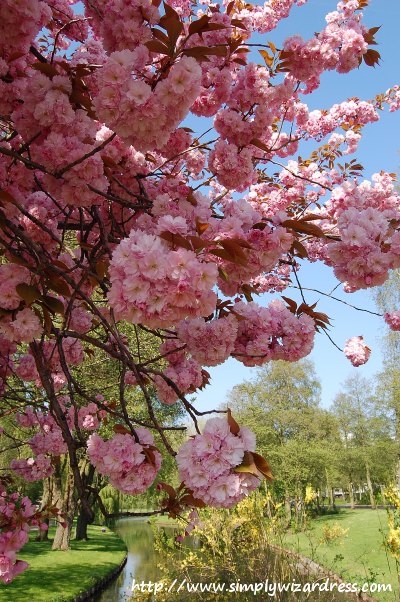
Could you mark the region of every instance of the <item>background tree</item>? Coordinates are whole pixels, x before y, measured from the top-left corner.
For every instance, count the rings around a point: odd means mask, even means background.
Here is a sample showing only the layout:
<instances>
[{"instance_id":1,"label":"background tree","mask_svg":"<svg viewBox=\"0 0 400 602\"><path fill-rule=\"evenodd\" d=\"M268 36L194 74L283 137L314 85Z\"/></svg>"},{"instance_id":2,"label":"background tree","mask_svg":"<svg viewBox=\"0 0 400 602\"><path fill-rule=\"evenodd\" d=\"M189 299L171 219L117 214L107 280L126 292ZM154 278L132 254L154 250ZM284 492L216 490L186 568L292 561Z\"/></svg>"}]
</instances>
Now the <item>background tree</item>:
<instances>
[{"instance_id":1,"label":"background tree","mask_svg":"<svg viewBox=\"0 0 400 602\"><path fill-rule=\"evenodd\" d=\"M375 495L375 489L383 480L387 482L393 457L393 442L391 436L391 429L390 418L381 414L377 409L376 397L369 381L358 375L350 377L345 381L341 392L334 399L331 410L337 418L342 446L341 460L342 464L342 474L347 475L347 486L351 492L355 480L359 481L357 487L361 490L366 482L370 503L373 508L376 504ZM376 461L379 456L380 462Z\"/></svg>"},{"instance_id":2,"label":"background tree","mask_svg":"<svg viewBox=\"0 0 400 602\"><path fill-rule=\"evenodd\" d=\"M320 385L311 362L306 360L294 364L279 361L259 369L255 378L233 388L228 399L228 404L236 414L252 428L256 434L260 449L269 459L275 479L272 486L277 494L285 499L288 517L290 517L291 499L301 500L306 485L310 483L323 494L325 487L331 488L334 475L332 468L338 432L335 419L326 411L319 407L320 393Z\"/></svg>"}]
</instances>

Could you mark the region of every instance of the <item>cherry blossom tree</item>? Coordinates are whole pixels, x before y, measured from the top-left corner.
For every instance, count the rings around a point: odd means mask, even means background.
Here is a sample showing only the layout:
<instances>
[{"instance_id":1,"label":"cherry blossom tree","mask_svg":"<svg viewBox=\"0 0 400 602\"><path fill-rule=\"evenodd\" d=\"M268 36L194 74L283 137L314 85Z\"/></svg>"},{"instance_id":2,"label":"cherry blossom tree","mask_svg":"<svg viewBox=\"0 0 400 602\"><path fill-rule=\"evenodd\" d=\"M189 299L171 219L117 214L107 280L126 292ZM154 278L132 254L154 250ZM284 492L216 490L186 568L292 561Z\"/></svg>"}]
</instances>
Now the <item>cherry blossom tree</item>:
<instances>
[{"instance_id":1,"label":"cherry blossom tree","mask_svg":"<svg viewBox=\"0 0 400 602\"><path fill-rule=\"evenodd\" d=\"M314 38L289 37L277 48L267 37L301 0L268 0L263 4L177 0L162 4L157 0L3 0L0 6L0 248L0 380L3 414L14 415L19 424L35 430L29 441L33 457L15 460L9 468L29 481L46 478L53 472L53 458L68 454L72 483L88 521L93 517L92 490L79 469L81 453L119 490L137 495L154 482L164 454L176 455L182 485L177 489L161 482L165 497L161 508L176 516L184 508L194 509L204 504L229 507L255 488L262 477L271 478L268 463L255 452L255 437L229 414L210 418L201 434L197 418L204 414L187 397L209 383L207 369L232 357L250 367L276 360L297 361L311 352L316 332L326 330L330 319L304 300L300 305L285 295L263 306L255 299L262 293L282 293L292 280L301 289L298 271L305 260L329 265L347 293L384 283L391 269L400 267L400 201L392 174L381 172L364 181L360 164L346 156L355 153L365 125L379 120L379 110L400 108L400 88L396 86L371 100L350 99L322 110L310 110L305 100L318 88L324 71L344 73L378 64L380 54L373 48L378 28L365 28L362 13L368 0L341 0ZM1 491L0 578L7 583L24 568L14 557L27 538L10 536L15 524L28 525L32 515L28 501L19 502L6 483ZM97 351L118 364L118 396L109 400L95 384L89 389L78 373L87 356ZM168 432L175 427L155 412L155 403L182 404L197 433L178 450L174 449ZM349 338L344 351L355 366L367 361L370 351L361 336ZM126 404L129 387L140 390L147 411L144 417ZM310 157L299 157L304 140L316 143ZM205 130L193 132L188 126L188 115L196 116ZM399 317L395 312L385 320L397 330ZM104 427L111 417L117 423L111 436ZM158 344L143 348L145 335ZM127 324L135 338L126 336Z\"/></svg>"}]
</instances>

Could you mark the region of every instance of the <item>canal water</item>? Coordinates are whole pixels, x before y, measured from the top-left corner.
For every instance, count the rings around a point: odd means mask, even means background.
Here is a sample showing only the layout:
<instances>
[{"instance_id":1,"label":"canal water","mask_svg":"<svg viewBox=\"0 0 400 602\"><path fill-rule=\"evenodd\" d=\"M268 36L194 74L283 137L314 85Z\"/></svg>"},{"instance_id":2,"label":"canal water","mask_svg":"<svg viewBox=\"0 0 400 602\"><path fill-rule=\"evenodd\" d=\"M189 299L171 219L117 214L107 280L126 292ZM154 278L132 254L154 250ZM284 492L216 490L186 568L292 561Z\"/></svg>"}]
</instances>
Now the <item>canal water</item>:
<instances>
[{"instance_id":1,"label":"canal water","mask_svg":"<svg viewBox=\"0 0 400 602\"><path fill-rule=\"evenodd\" d=\"M127 562L123 570L114 582L111 583L98 599L98 602L122 602L128 600L131 595L131 591L133 579L146 582L150 581L154 582L158 580L160 576L157 566L157 554L154 549L153 543L154 539L152 527L144 518L127 518L118 520L115 525L114 530L119 537L125 541L128 551ZM172 527L162 527L168 530L173 531Z\"/></svg>"}]
</instances>

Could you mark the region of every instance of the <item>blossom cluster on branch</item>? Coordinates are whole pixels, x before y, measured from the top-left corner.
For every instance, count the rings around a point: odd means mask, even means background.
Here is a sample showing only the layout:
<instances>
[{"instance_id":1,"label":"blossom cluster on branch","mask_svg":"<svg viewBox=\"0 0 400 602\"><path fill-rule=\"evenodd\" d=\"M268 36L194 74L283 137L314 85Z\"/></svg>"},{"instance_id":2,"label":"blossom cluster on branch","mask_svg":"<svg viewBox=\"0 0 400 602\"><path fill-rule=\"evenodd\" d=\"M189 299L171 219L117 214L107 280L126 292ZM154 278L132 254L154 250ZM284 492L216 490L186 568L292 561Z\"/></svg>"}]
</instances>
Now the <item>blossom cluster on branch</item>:
<instances>
[{"instance_id":1,"label":"blossom cluster on branch","mask_svg":"<svg viewBox=\"0 0 400 602\"><path fill-rule=\"evenodd\" d=\"M67 454L77 498L89 519L94 516L90 501L94 494L78 469L82 455L117 488L131 495L145 491L157 476L163 453L177 454L167 432L184 427L159 419L155 406L181 404L193 422L196 435L185 443L176 456L183 484L178 492L167 487L171 512L201 504L230 507L270 475L267 463L256 454L253 434L224 418L210 419L201 435L197 419L204 414L187 397L210 383L206 368L233 358L249 367L275 360L297 361L311 352L316 334L329 328L329 317L307 301L301 285L301 268L306 261L329 265L346 293L383 284L391 270L400 267L400 199L393 174L378 172L368 181L354 155L366 125L379 121L379 111L400 109L399 84L370 100L346 99L329 107L311 110L306 98L319 88L324 71L348 72L377 65L380 56L375 47L378 27L367 28L362 19L368 0L340 0L309 41L296 34L276 46L267 35L307 0L266 0L263 4L238 1L130 0L66 0L2 0L0 7L0 390L0 417L12 418L25 432L33 457L16 457L9 468L29 482L50 476L60 455ZM116 399L107 400L99 382L87 387L82 375L86 361L97 353L117 364ZM356 367L367 361L371 351L359 335L347 341L343 352ZM300 289L301 304L287 296L264 303L261 294L283 293L290 285ZM8 582L18 571L12 549L0 578ZM138 387L143 402L140 411L129 403L129 387ZM391 329L400 330L398 308L384 316ZM151 337L151 351L144 347L142 337ZM304 156L311 141L315 150Z\"/></svg>"}]
</instances>

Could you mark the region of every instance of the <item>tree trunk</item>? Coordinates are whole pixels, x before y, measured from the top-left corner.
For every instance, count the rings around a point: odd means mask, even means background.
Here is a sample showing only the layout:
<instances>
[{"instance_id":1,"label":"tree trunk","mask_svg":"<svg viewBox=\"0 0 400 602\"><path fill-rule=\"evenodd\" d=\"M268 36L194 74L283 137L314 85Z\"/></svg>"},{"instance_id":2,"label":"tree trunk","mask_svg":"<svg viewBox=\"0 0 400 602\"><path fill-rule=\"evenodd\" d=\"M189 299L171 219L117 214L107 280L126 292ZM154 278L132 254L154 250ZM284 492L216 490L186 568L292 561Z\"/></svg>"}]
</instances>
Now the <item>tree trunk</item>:
<instances>
[{"instance_id":1,"label":"tree trunk","mask_svg":"<svg viewBox=\"0 0 400 602\"><path fill-rule=\"evenodd\" d=\"M400 488L400 457L399 457L396 463L395 470L395 480L396 486L399 490Z\"/></svg>"},{"instance_id":2,"label":"tree trunk","mask_svg":"<svg viewBox=\"0 0 400 602\"><path fill-rule=\"evenodd\" d=\"M62 512L64 518L63 522L58 524L52 547L52 550L68 550L70 547L71 534L76 505L74 497L74 479L73 474L70 473L67 478L63 499Z\"/></svg>"},{"instance_id":3,"label":"tree trunk","mask_svg":"<svg viewBox=\"0 0 400 602\"><path fill-rule=\"evenodd\" d=\"M286 496L285 499L286 522L286 527L288 528L290 527L292 514L291 505L290 496Z\"/></svg>"},{"instance_id":4,"label":"tree trunk","mask_svg":"<svg viewBox=\"0 0 400 602\"><path fill-rule=\"evenodd\" d=\"M354 509L355 504L354 497L353 483L351 482L349 482L349 491L350 505L351 509Z\"/></svg>"},{"instance_id":5,"label":"tree trunk","mask_svg":"<svg viewBox=\"0 0 400 602\"><path fill-rule=\"evenodd\" d=\"M326 480L326 484L327 494L329 497L329 504L332 509L333 509L335 505L334 502L333 489L332 489L329 476L328 471L329 470L325 469Z\"/></svg>"},{"instance_id":6,"label":"tree trunk","mask_svg":"<svg viewBox=\"0 0 400 602\"><path fill-rule=\"evenodd\" d=\"M385 487L382 485L380 485L381 495L382 499L382 503L385 507L386 505L386 500L385 491Z\"/></svg>"},{"instance_id":7,"label":"tree trunk","mask_svg":"<svg viewBox=\"0 0 400 602\"><path fill-rule=\"evenodd\" d=\"M50 481L52 477L48 477L43 480L43 491L42 500L40 506L40 510L43 510L49 503L51 499L51 488ZM43 530L39 529L39 532L34 541L40 542L48 540L48 530ZM45 519L43 522L49 526L49 519Z\"/></svg>"},{"instance_id":8,"label":"tree trunk","mask_svg":"<svg viewBox=\"0 0 400 602\"><path fill-rule=\"evenodd\" d=\"M372 483L370 475L370 470L368 462L366 462L366 477L370 500L370 504L372 508L375 508L376 506Z\"/></svg>"},{"instance_id":9,"label":"tree trunk","mask_svg":"<svg viewBox=\"0 0 400 602\"><path fill-rule=\"evenodd\" d=\"M82 504L80 504L79 513L77 520L76 530L75 535L75 540L88 540L87 529L88 525L92 523L94 519L94 512L89 516ZM92 485L95 473L95 469L93 465L89 464L90 465L84 467L82 471L82 480L86 488L87 487ZM92 496L89 492L88 499L89 503L92 497Z\"/></svg>"},{"instance_id":10,"label":"tree trunk","mask_svg":"<svg viewBox=\"0 0 400 602\"><path fill-rule=\"evenodd\" d=\"M77 520L75 538L77 541L84 540L88 540L87 529L88 525L92 522L83 508L81 508Z\"/></svg>"}]
</instances>

